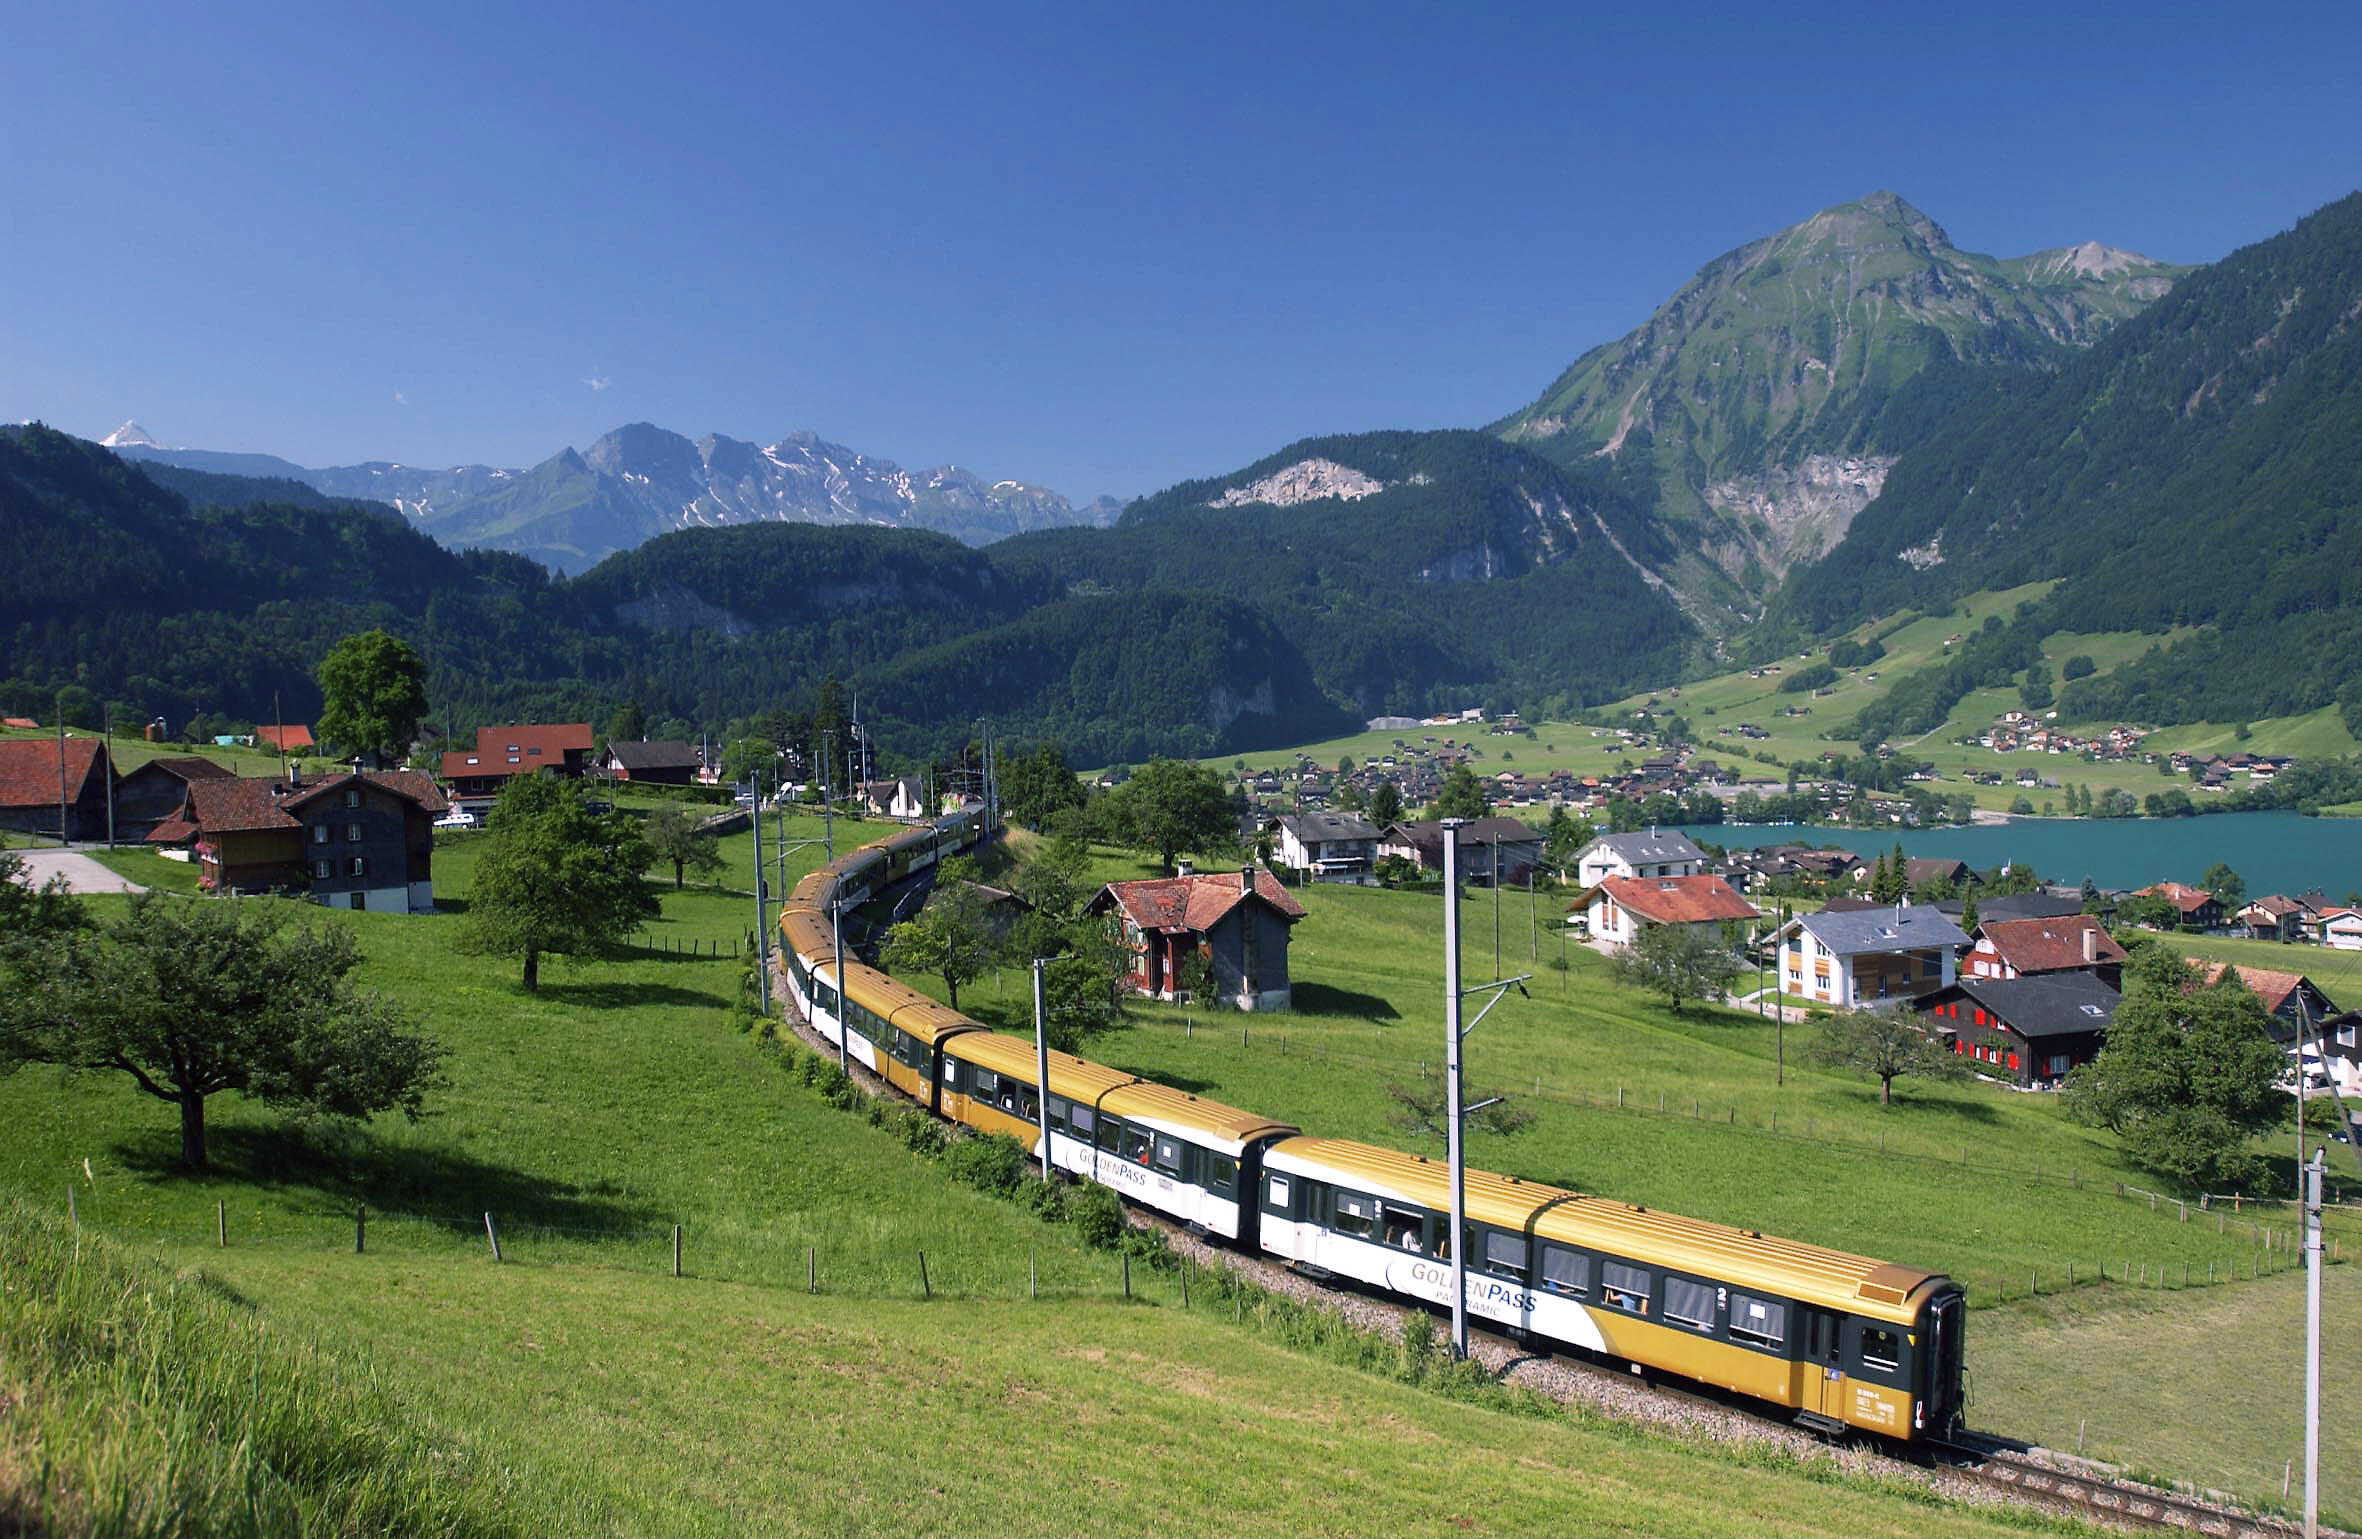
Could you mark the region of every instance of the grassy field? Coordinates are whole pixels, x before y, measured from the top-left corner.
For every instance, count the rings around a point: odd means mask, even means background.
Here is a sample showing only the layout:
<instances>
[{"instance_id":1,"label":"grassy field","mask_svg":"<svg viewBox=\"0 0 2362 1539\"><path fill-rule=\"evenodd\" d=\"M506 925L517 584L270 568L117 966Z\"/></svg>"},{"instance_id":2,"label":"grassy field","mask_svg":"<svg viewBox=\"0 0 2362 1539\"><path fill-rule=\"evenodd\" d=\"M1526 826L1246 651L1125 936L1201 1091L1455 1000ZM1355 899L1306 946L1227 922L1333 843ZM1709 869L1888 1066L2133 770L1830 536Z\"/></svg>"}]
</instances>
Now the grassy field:
<instances>
[{"instance_id":1,"label":"grassy field","mask_svg":"<svg viewBox=\"0 0 2362 1539\"><path fill-rule=\"evenodd\" d=\"M2277 1503L2284 1461L2296 1461L2294 1497L2301 1495L2304 1283L2295 1273L2191 1298L2122 1292L2022 1301L1979 1316L1970 1342L1975 1406L1994 1400L2016 1409L2013 1432L2065 1450L2082 1446L2089 1455ZM2345 1529L2362 1528L2362 1463L2352 1458L2356 1414L2362 1414L2362 1361L2351 1349L2354 1322L2362 1319L2362 1268L2342 1265L2324 1272L2323 1310L2328 1346L2323 1359L2323 1512Z\"/></svg>"},{"instance_id":2,"label":"grassy field","mask_svg":"<svg viewBox=\"0 0 2362 1539\"><path fill-rule=\"evenodd\" d=\"M1511 767L1530 774L1565 768L1583 775L1612 771L1621 760L1635 756L1611 731L1577 724L1551 722L1534 724L1535 736L1493 735L1482 722L1374 730L1285 749L1256 751L1200 761L1220 771L1293 767L1301 756L1332 769L1342 757L1351 757L1357 765L1395 753L1398 742L1413 748L1432 748L1447 738L1473 746L1478 762L1489 772Z\"/></svg>"},{"instance_id":3,"label":"grassy field","mask_svg":"<svg viewBox=\"0 0 2362 1539\"><path fill-rule=\"evenodd\" d=\"M0 1511L54 1533L181 1532L177 1493L200 1487L236 1533L250 1452L218 1398L250 1383L277 1439L254 1450L301 1476L262 1531L648 1533L1392 1532L1415 1527L1529 1533L1534 1507L1508 1493L1547 1487L1551 1514L1589 1532L1979 1534L2026 1526L1813 1466L1655 1439L1624 1430L1459 1403L1288 1347L1205 1306L1184 1312L1171 1279L1140 1270L1128 1300L1113 1259L945 1177L885 1132L823 1105L755 1041L722 1028L741 963L671 954L546 968L538 996L517 989L514 962L460 955L452 914L313 914L360 936L369 983L408 1002L451 1047L450 1080L424 1123L309 1128L222 1095L212 1104L213 1173L175 1174L173 1117L114 1078L28 1069L0 1081L0 1186L49 1214L45 1225L11 1212L0 1241L27 1232L60 1257L67 1187L84 1232L127 1245L126 1259L92 1245L89 1289L0 1287L0 1340L47 1342L45 1354L7 1351L0 1392L41 1412L0 1417ZM752 921L743 887L667 893L658 935L723 948ZM462 896L474 847L461 840L438 864L438 888ZM669 1276L670 1225L687 1229L686 1277ZM507 1258L494 1265L481 1227L494 1212ZM366 1253L353 1252L354 1205L370 1207ZM819 1255L819 1293L804 1291L807 1245ZM215 1203L227 1212L227 1248L214 1246ZM1029 1261L1049 1299L1026 1300ZM745 840L726 884L748 880ZM419 1489L420 1459L448 1477ZM934 1297L919 1297L923 1248ZM208 1352L175 1351L192 1331Z\"/></svg>"},{"instance_id":4,"label":"grassy field","mask_svg":"<svg viewBox=\"0 0 2362 1539\"><path fill-rule=\"evenodd\" d=\"M111 751L119 769L126 772L157 757L204 757L216 761L242 775L267 775L281 773L287 761L271 748L221 747L209 743L194 747L169 742L151 743L143 740L134 732L128 736L119 728L111 738ZM53 730L0 729L0 740L38 739L55 741ZM300 752L292 756L309 764L326 762L322 753ZM99 732L68 728L70 737L98 737Z\"/></svg>"}]
</instances>

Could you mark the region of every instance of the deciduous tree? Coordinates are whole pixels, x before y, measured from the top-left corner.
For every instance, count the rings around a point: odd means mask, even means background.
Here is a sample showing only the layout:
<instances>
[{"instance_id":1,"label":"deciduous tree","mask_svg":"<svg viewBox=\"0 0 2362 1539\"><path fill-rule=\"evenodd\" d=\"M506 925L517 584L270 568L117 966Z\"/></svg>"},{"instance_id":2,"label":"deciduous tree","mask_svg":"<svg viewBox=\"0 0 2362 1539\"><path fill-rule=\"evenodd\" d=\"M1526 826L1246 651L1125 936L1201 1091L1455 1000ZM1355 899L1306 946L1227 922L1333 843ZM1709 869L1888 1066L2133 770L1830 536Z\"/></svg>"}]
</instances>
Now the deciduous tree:
<instances>
[{"instance_id":1,"label":"deciduous tree","mask_svg":"<svg viewBox=\"0 0 2362 1539\"><path fill-rule=\"evenodd\" d=\"M323 658L316 675L323 697L318 736L351 754L367 757L376 768L399 760L415 737L427 709L425 663L407 643L379 629L345 637Z\"/></svg>"},{"instance_id":2,"label":"deciduous tree","mask_svg":"<svg viewBox=\"0 0 2362 1539\"><path fill-rule=\"evenodd\" d=\"M1380 782L1372 794L1367 816L1370 821L1382 830L1402 820L1403 808L1400 790L1391 778Z\"/></svg>"},{"instance_id":3,"label":"deciduous tree","mask_svg":"<svg viewBox=\"0 0 2362 1539\"><path fill-rule=\"evenodd\" d=\"M1489 806L1484 786L1466 764L1458 764L1448 774L1430 810L1436 818L1452 818L1475 819L1484 816Z\"/></svg>"},{"instance_id":4,"label":"deciduous tree","mask_svg":"<svg viewBox=\"0 0 2362 1539\"><path fill-rule=\"evenodd\" d=\"M943 978L951 1007L957 1009L959 988L993 966L1000 953L1000 938L992 927L985 897L974 884L974 864L962 858L944 862L933 888L917 916L892 926L887 932L880 957L889 972L930 972Z\"/></svg>"},{"instance_id":5,"label":"deciduous tree","mask_svg":"<svg viewBox=\"0 0 2362 1539\"><path fill-rule=\"evenodd\" d=\"M521 956L523 985L528 992L538 988L539 960L543 954L580 955L603 952L660 911L643 875L651 860L650 848L634 820L614 812L592 814L577 783L542 774L512 778L494 807L490 841L469 896L462 947L478 954Z\"/></svg>"},{"instance_id":6,"label":"deciduous tree","mask_svg":"<svg viewBox=\"0 0 2362 1539\"><path fill-rule=\"evenodd\" d=\"M653 861L659 865L670 864L674 872L676 891L684 886L686 874L692 870L702 875L716 875L725 869L717 835L701 829L697 818L684 807L668 803L655 809L647 818L643 830Z\"/></svg>"},{"instance_id":7,"label":"deciduous tree","mask_svg":"<svg viewBox=\"0 0 2362 1539\"><path fill-rule=\"evenodd\" d=\"M1142 767L1111 795L1114 822L1132 844L1156 852L1161 869L1172 871L1178 853L1226 850L1235 843L1235 828L1221 782L1213 772L1188 761L1159 758Z\"/></svg>"},{"instance_id":8,"label":"deciduous tree","mask_svg":"<svg viewBox=\"0 0 2362 1539\"><path fill-rule=\"evenodd\" d=\"M34 1062L126 1074L142 1092L179 1108L182 1165L194 1171L207 1167L206 1104L211 1095L235 1091L273 1106L354 1119L397 1107L415 1119L429 1090L441 1083L442 1048L382 999L350 982L362 956L348 927L289 921L289 908L278 903L186 901L139 893L123 915L92 936L69 934L12 956L8 982L17 1004L0 1015L0 1073Z\"/></svg>"},{"instance_id":9,"label":"deciduous tree","mask_svg":"<svg viewBox=\"0 0 2362 1539\"><path fill-rule=\"evenodd\" d=\"M1634 941L1616 953L1614 964L1618 977L1628 983L1664 994L1676 1014L1687 999L1710 1000L1721 998L1740 968L1737 959L1718 936L1684 924L1645 924Z\"/></svg>"},{"instance_id":10,"label":"deciduous tree","mask_svg":"<svg viewBox=\"0 0 2362 1539\"><path fill-rule=\"evenodd\" d=\"M2287 1105L2276 1084L2285 1067L2284 1053L2267 1036L2267 1018L2259 999L2230 969L2212 986L2199 986L2197 973L2163 945L2137 950L2125 971L2125 989L2099 1057L2069 1073L2062 1100L2071 1117L2118 1133L2129 1156L2144 1167L2188 1189L2236 1188L2254 1180L2260 1168L2250 1140L2279 1124Z\"/></svg>"},{"instance_id":11,"label":"deciduous tree","mask_svg":"<svg viewBox=\"0 0 2362 1539\"><path fill-rule=\"evenodd\" d=\"M1830 1017L1810 1050L1816 1060L1830 1067L1869 1075L1879 1080L1881 1105L1891 1104L1893 1080L1908 1075L1941 1080L1965 1079L1970 1072L1957 1055L1946 1050L1906 1011L1847 1010Z\"/></svg>"}]
</instances>

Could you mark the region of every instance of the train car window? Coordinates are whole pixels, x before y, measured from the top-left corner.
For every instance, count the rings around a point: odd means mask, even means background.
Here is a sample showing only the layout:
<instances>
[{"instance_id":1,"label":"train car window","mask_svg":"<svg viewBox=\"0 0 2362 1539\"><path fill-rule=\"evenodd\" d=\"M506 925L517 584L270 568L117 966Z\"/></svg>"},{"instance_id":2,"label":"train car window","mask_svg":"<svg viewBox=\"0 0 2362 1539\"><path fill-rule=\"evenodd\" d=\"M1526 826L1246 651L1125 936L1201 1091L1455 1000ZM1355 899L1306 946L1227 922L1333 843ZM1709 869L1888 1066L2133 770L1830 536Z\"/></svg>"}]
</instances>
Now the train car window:
<instances>
[{"instance_id":1,"label":"train car window","mask_svg":"<svg viewBox=\"0 0 2362 1539\"><path fill-rule=\"evenodd\" d=\"M1226 1194L1233 1192L1236 1182L1237 1163L1234 1158L1224 1155L1211 1155L1205 1185L1214 1192Z\"/></svg>"},{"instance_id":2,"label":"train car window","mask_svg":"<svg viewBox=\"0 0 2362 1539\"><path fill-rule=\"evenodd\" d=\"M969 1075L970 1079L969 1093L983 1099L990 1100L996 1094L998 1077L995 1072L986 1069L971 1067Z\"/></svg>"},{"instance_id":3,"label":"train car window","mask_svg":"<svg viewBox=\"0 0 2362 1539\"><path fill-rule=\"evenodd\" d=\"M1638 1315L1646 1316L1652 1288L1651 1274L1644 1268L1612 1261L1603 1263L1601 1302Z\"/></svg>"},{"instance_id":4,"label":"train car window","mask_svg":"<svg viewBox=\"0 0 2362 1539\"><path fill-rule=\"evenodd\" d=\"M1422 1209L1383 1204L1381 1210L1383 1241L1387 1246L1416 1253L1421 1250L1426 1212Z\"/></svg>"},{"instance_id":5,"label":"train car window","mask_svg":"<svg viewBox=\"0 0 2362 1539\"><path fill-rule=\"evenodd\" d=\"M1289 1214L1291 1210L1291 1180L1284 1175L1272 1175L1267 1178L1266 1209L1276 1214Z\"/></svg>"},{"instance_id":6,"label":"train car window","mask_svg":"<svg viewBox=\"0 0 2362 1539\"><path fill-rule=\"evenodd\" d=\"M1149 1163L1153 1136L1145 1129L1126 1126L1121 1129L1120 1153L1123 1158L1132 1163L1144 1165Z\"/></svg>"},{"instance_id":7,"label":"train car window","mask_svg":"<svg viewBox=\"0 0 2362 1539\"><path fill-rule=\"evenodd\" d=\"M1154 1164L1160 1171L1177 1176L1181 1173L1183 1146L1175 1139L1162 1135L1157 1135L1154 1142Z\"/></svg>"},{"instance_id":8,"label":"train car window","mask_svg":"<svg viewBox=\"0 0 2362 1539\"><path fill-rule=\"evenodd\" d=\"M1528 1243L1522 1236L1487 1230L1483 1233L1482 1260L1483 1269L1492 1274L1523 1279L1528 1263Z\"/></svg>"},{"instance_id":9,"label":"train car window","mask_svg":"<svg viewBox=\"0 0 2362 1539\"><path fill-rule=\"evenodd\" d=\"M1375 1221L1375 1202L1371 1199L1354 1193L1340 1193L1336 1195L1333 1228L1342 1234L1365 1239L1371 1235Z\"/></svg>"},{"instance_id":10,"label":"train car window","mask_svg":"<svg viewBox=\"0 0 2362 1539\"><path fill-rule=\"evenodd\" d=\"M1555 1292L1579 1295L1588 1292L1590 1276L1590 1257L1560 1246L1545 1243L1542 1247L1542 1284Z\"/></svg>"},{"instance_id":11,"label":"train car window","mask_svg":"<svg viewBox=\"0 0 2362 1539\"><path fill-rule=\"evenodd\" d=\"M1900 1369L1901 1347L1899 1334L1893 1330L1865 1324L1861 1332L1861 1357L1865 1367L1892 1372Z\"/></svg>"},{"instance_id":12,"label":"train car window","mask_svg":"<svg viewBox=\"0 0 2362 1539\"><path fill-rule=\"evenodd\" d=\"M1068 1122L1071 1133L1075 1138L1088 1142L1092 1141L1096 1127L1096 1114L1093 1109L1080 1103L1071 1103Z\"/></svg>"},{"instance_id":13,"label":"train car window","mask_svg":"<svg viewBox=\"0 0 2362 1539\"><path fill-rule=\"evenodd\" d=\"M1118 1119L1103 1115L1098 1124L1096 1145L1100 1150L1119 1153L1121 1137L1125 1130Z\"/></svg>"},{"instance_id":14,"label":"train car window","mask_svg":"<svg viewBox=\"0 0 2362 1539\"><path fill-rule=\"evenodd\" d=\"M1717 1302L1714 1286L1692 1280L1670 1276L1666 1279L1664 1315L1666 1319L1708 1331L1713 1330L1717 1322Z\"/></svg>"},{"instance_id":15,"label":"train car window","mask_svg":"<svg viewBox=\"0 0 2362 1539\"><path fill-rule=\"evenodd\" d=\"M1776 1350L1784 1348L1787 1306L1782 1302L1734 1292L1731 1297L1728 1330L1735 1339Z\"/></svg>"}]
</instances>

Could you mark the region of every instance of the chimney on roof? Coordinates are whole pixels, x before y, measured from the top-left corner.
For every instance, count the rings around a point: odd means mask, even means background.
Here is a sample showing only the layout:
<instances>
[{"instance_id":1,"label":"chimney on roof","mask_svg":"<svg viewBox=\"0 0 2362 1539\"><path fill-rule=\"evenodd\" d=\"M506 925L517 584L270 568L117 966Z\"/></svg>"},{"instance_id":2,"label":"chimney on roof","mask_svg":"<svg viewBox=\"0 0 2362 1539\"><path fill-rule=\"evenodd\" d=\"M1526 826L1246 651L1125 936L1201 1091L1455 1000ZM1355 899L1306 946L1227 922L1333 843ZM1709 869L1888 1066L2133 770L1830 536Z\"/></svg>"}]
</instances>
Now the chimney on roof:
<instances>
[{"instance_id":1,"label":"chimney on roof","mask_svg":"<svg viewBox=\"0 0 2362 1539\"><path fill-rule=\"evenodd\" d=\"M1183 856L1176 859L1176 874L1181 877L1189 877L1194 874L1193 863L1189 857Z\"/></svg>"},{"instance_id":2,"label":"chimney on roof","mask_svg":"<svg viewBox=\"0 0 2362 1539\"><path fill-rule=\"evenodd\" d=\"M291 789L300 783L300 764L296 761L290 761L287 766L287 784Z\"/></svg>"},{"instance_id":3,"label":"chimney on roof","mask_svg":"<svg viewBox=\"0 0 2362 1539\"><path fill-rule=\"evenodd\" d=\"M1254 869L1252 865L1242 865L1240 871L1242 898L1246 895L1256 891Z\"/></svg>"},{"instance_id":4,"label":"chimney on roof","mask_svg":"<svg viewBox=\"0 0 2362 1539\"><path fill-rule=\"evenodd\" d=\"M2081 929L2082 951L2082 958L2086 966L2097 962L2097 924L2087 924Z\"/></svg>"}]
</instances>

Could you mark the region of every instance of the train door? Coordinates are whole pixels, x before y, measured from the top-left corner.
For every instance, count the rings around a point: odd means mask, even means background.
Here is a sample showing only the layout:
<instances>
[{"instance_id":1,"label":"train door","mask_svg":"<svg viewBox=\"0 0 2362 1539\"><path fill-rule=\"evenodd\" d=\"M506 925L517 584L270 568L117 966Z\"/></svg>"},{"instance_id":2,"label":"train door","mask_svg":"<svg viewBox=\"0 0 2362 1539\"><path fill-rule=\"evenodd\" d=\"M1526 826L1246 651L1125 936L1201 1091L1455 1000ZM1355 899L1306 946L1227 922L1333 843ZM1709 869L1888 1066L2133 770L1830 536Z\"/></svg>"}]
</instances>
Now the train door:
<instances>
[{"instance_id":1,"label":"train door","mask_svg":"<svg viewBox=\"0 0 2362 1539\"><path fill-rule=\"evenodd\" d=\"M1803 1311L1804 1378L1798 1409L1836 1421L1843 1421L1842 1378L1843 1374L1842 1317L1833 1312L1807 1306Z\"/></svg>"},{"instance_id":2,"label":"train door","mask_svg":"<svg viewBox=\"0 0 2362 1539\"><path fill-rule=\"evenodd\" d=\"M1925 1313L1928 1339L1924 1357L1926 1377L1923 1381L1925 1420L1924 1431L1933 1436L1946 1436L1964 1419L1965 1401L1963 1333L1965 1310L1964 1295L1956 1291L1939 1298Z\"/></svg>"}]
</instances>

